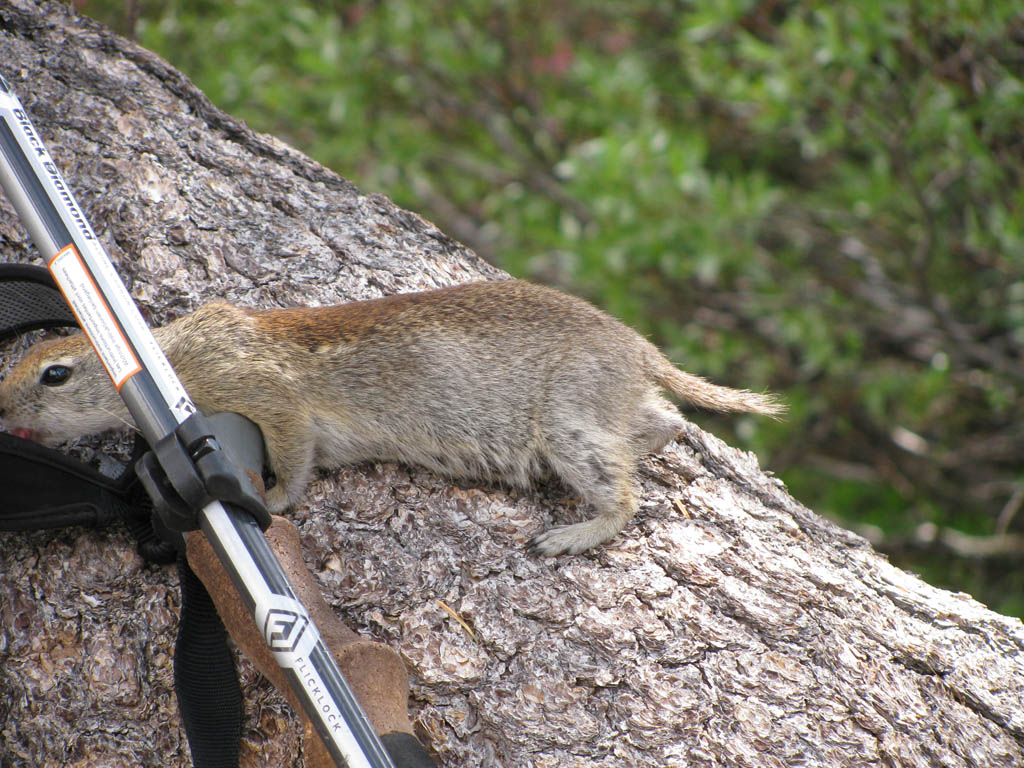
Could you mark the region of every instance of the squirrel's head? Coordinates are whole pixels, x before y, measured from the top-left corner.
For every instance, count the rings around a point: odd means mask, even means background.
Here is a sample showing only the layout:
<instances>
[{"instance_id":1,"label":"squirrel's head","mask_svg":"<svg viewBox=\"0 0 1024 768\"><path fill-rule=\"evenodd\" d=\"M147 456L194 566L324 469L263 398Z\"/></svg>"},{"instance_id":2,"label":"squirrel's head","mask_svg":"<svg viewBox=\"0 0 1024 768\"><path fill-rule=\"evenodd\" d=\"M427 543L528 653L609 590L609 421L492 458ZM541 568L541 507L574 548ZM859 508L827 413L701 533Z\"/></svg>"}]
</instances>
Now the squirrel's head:
<instances>
[{"instance_id":1,"label":"squirrel's head","mask_svg":"<svg viewBox=\"0 0 1024 768\"><path fill-rule=\"evenodd\" d=\"M84 335L78 335L42 342L32 347L0 382L0 421L7 432L51 446L72 438L97 433L128 424L127 412L111 381Z\"/></svg>"}]
</instances>

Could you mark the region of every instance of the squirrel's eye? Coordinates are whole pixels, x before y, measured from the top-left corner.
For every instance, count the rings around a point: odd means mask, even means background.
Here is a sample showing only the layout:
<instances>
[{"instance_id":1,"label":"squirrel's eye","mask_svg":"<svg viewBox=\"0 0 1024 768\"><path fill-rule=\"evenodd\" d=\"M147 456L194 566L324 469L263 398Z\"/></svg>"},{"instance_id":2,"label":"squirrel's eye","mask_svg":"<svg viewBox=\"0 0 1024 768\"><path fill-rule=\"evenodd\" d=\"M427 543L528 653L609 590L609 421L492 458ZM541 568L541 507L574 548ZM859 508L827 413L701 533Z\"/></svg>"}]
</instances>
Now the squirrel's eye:
<instances>
[{"instance_id":1,"label":"squirrel's eye","mask_svg":"<svg viewBox=\"0 0 1024 768\"><path fill-rule=\"evenodd\" d=\"M70 367L62 365L53 365L46 368L43 372L40 379L40 383L47 386L58 386L64 383L70 378L72 371Z\"/></svg>"}]
</instances>

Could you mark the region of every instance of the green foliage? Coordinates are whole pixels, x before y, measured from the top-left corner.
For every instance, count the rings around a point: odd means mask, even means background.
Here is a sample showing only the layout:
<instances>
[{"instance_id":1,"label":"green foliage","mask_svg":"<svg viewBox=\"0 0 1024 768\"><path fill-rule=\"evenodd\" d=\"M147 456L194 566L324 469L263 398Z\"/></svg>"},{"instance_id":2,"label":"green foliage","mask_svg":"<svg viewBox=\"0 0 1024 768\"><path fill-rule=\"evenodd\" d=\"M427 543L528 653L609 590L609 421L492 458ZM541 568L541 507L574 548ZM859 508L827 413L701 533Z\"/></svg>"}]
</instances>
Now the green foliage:
<instances>
[{"instance_id":1,"label":"green foliage","mask_svg":"<svg viewBox=\"0 0 1024 768\"><path fill-rule=\"evenodd\" d=\"M651 336L685 367L733 385L784 391L792 412L783 425L748 419L715 421L713 429L757 451L807 505L850 523L868 523L901 535L924 521L982 533L1024 527L1011 505L1022 482L1024 344L1024 71L1021 66L1024 19L1013 0L843 0L828 4L791 0L551 2L258 2L254 0L165 0L149 3L134 29L142 44L167 56L222 108L301 148L369 191L378 191L436 220L442 228L515 274L558 284L588 296ZM1012 605L984 586L1001 564L959 568L964 587L997 605ZM120 3L85 2L85 11L118 23ZM914 560L936 582L949 583L941 560Z\"/></svg>"}]
</instances>

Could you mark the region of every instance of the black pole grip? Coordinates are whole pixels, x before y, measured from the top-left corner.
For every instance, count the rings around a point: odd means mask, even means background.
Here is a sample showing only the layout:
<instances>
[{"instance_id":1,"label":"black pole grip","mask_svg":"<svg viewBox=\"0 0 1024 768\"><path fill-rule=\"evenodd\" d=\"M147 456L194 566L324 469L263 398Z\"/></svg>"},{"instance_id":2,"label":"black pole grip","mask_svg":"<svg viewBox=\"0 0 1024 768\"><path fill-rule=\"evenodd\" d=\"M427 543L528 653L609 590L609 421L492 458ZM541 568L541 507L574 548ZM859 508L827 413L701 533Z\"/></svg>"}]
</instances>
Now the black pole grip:
<instances>
[{"instance_id":1,"label":"black pole grip","mask_svg":"<svg viewBox=\"0 0 1024 768\"><path fill-rule=\"evenodd\" d=\"M393 732L382 736L381 740L385 749L397 768L437 768L437 765L426 750L412 734L401 732Z\"/></svg>"}]
</instances>

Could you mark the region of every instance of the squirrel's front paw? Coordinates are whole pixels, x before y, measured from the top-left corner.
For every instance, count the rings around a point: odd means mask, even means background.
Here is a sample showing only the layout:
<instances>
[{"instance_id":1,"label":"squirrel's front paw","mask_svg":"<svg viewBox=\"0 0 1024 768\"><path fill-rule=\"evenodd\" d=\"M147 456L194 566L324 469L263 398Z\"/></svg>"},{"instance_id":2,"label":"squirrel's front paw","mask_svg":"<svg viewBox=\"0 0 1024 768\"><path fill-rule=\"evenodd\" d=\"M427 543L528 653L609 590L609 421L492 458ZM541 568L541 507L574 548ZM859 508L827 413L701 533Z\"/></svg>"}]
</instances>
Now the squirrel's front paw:
<instances>
[{"instance_id":1,"label":"squirrel's front paw","mask_svg":"<svg viewBox=\"0 0 1024 768\"><path fill-rule=\"evenodd\" d=\"M290 505L284 484L279 483L265 492L266 508L273 514L279 514Z\"/></svg>"}]
</instances>

